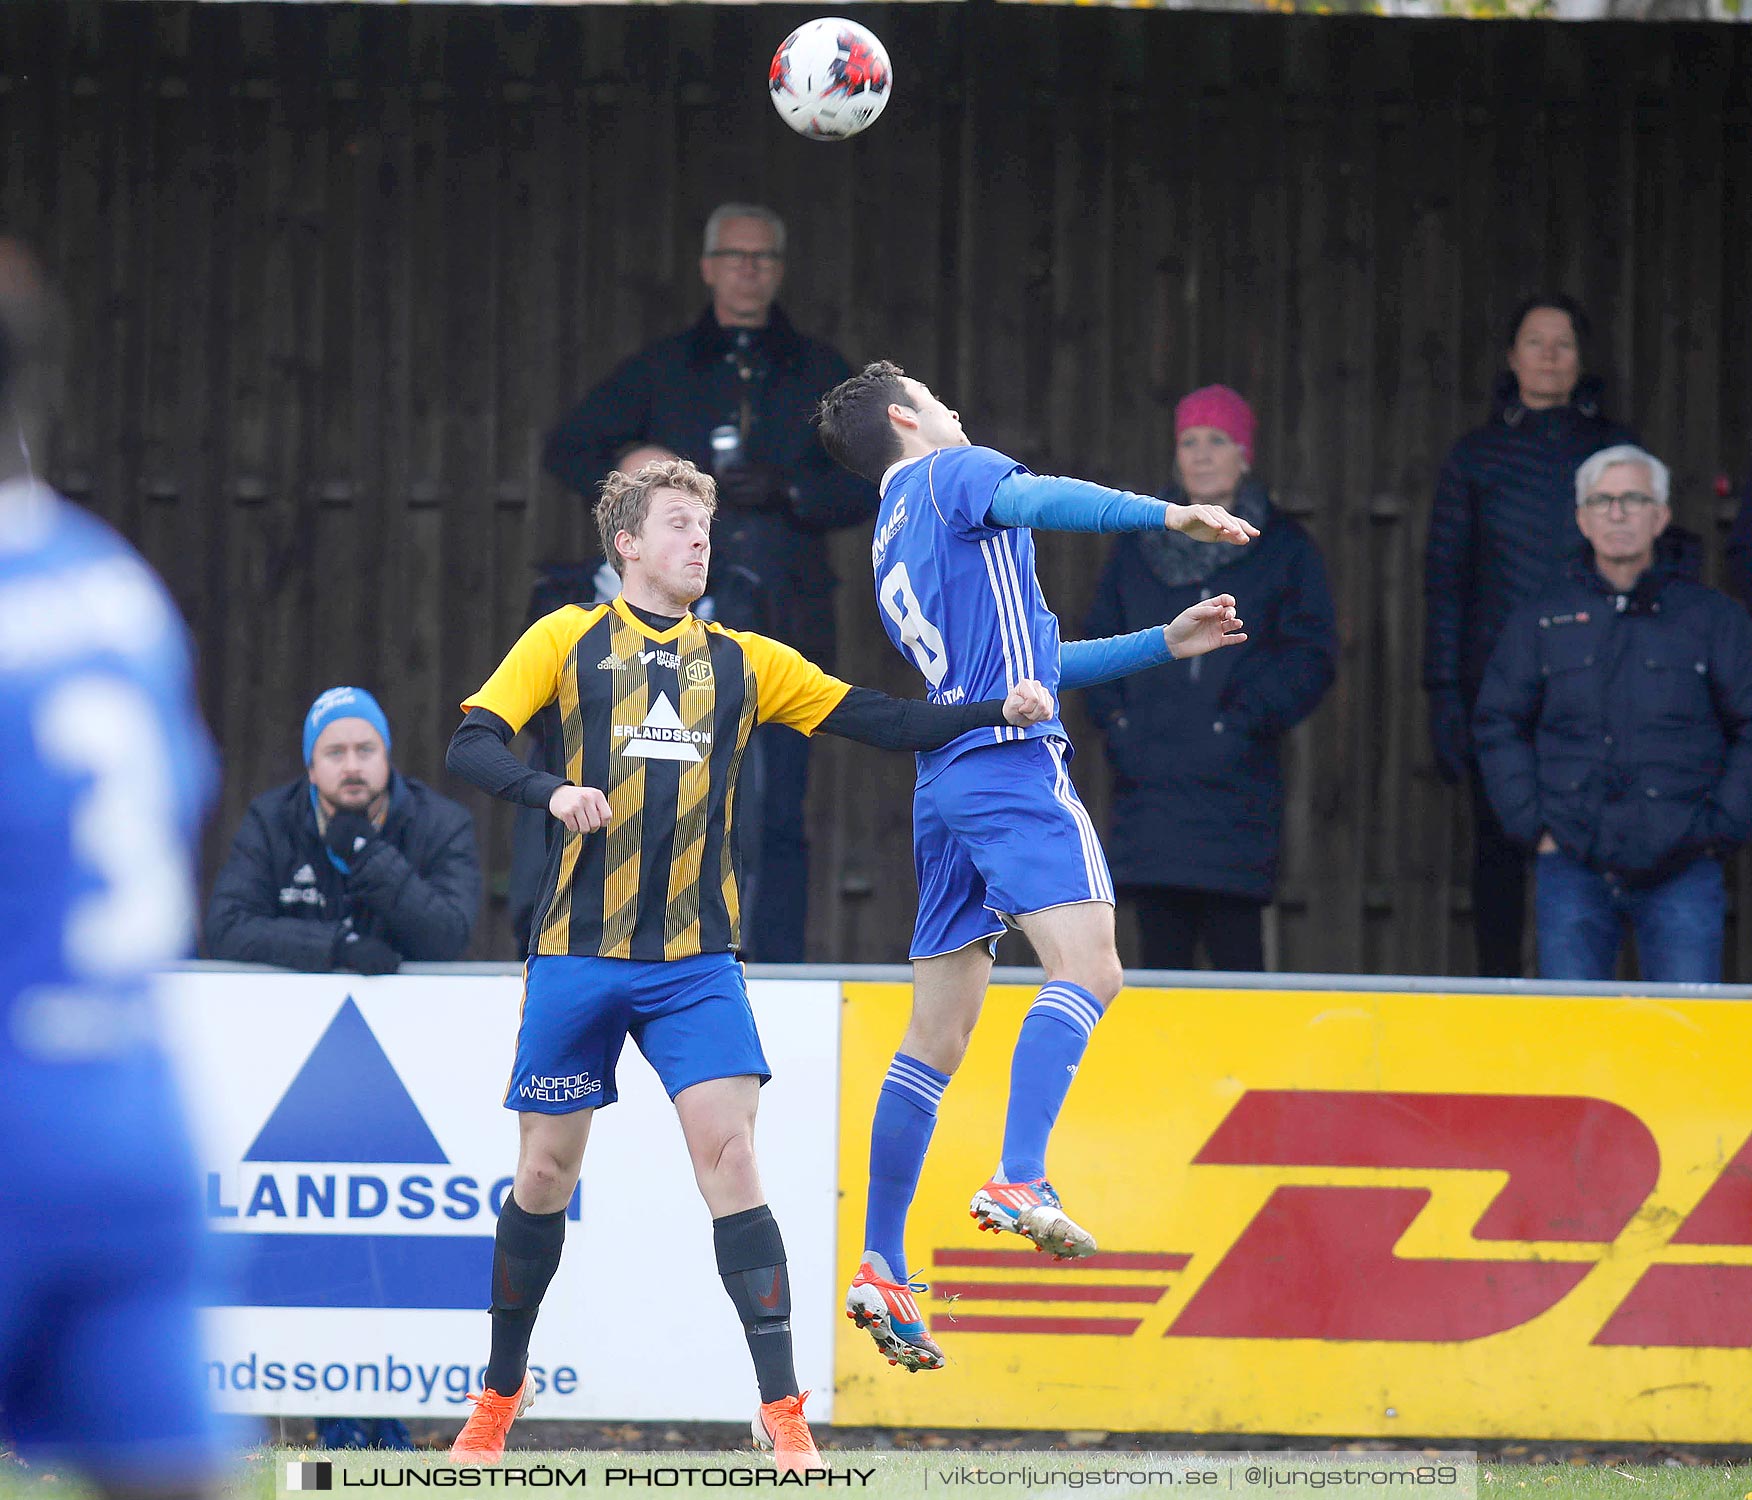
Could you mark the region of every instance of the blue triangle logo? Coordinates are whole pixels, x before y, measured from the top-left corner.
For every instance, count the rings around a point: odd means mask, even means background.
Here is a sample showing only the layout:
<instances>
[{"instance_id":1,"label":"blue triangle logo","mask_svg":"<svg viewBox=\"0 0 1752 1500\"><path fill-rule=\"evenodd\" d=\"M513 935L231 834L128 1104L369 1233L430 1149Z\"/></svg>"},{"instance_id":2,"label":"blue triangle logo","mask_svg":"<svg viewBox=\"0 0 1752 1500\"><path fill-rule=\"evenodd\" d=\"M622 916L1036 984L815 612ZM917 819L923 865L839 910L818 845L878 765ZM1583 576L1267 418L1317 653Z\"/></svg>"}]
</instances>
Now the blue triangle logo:
<instances>
[{"instance_id":1,"label":"blue triangle logo","mask_svg":"<svg viewBox=\"0 0 1752 1500\"><path fill-rule=\"evenodd\" d=\"M448 1164L448 1160L351 996L347 998L243 1158L247 1162L311 1162Z\"/></svg>"}]
</instances>

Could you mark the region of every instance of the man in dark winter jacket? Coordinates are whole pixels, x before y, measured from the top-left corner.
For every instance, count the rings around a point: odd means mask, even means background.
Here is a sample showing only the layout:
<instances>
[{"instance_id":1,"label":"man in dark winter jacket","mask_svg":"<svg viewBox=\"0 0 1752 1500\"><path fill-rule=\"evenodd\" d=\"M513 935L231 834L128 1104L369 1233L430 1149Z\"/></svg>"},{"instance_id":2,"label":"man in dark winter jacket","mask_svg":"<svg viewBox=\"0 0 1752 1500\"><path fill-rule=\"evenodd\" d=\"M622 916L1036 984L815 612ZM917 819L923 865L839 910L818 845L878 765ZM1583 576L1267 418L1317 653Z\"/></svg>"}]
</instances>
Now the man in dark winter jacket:
<instances>
[{"instance_id":1,"label":"man in dark winter jacket","mask_svg":"<svg viewBox=\"0 0 1752 1500\"><path fill-rule=\"evenodd\" d=\"M1573 546L1573 484L1576 468L1589 454L1613 444L1636 441L1633 433L1603 416L1601 381L1582 375L1581 357L1589 326L1580 306L1564 295L1532 297L1517 309L1509 327L1508 369L1495 384L1491 420L1458 440L1443 465L1434 500L1425 558L1426 629L1423 680L1429 695L1431 741L1438 773L1448 782L1471 781L1474 822L1474 932L1479 975L1520 977L1526 866L1525 852L1505 837L1479 781L1468 725L1487 661L1509 614L1559 569Z\"/></svg>"},{"instance_id":2,"label":"man in dark winter jacket","mask_svg":"<svg viewBox=\"0 0 1752 1500\"><path fill-rule=\"evenodd\" d=\"M347 969L367 974L393 973L403 961L452 961L465 950L480 900L480 877L473 822L467 809L391 768L389 725L374 696L359 687L336 687L318 696L305 719L302 739L307 776L263 794L251 802L211 895L206 924L206 947L213 958L273 964L309 972Z\"/></svg>"},{"instance_id":3,"label":"man in dark winter jacket","mask_svg":"<svg viewBox=\"0 0 1752 1500\"><path fill-rule=\"evenodd\" d=\"M630 445L660 444L716 476L719 508L713 527L713 618L732 628L755 630L798 647L831 670L834 658L833 574L824 537L828 530L871 521L877 509L877 493L869 483L831 463L808 421L820 397L852 372L838 351L797 331L776 304L785 266L785 225L776 213L756 205L730 203L719 206L707 220L700 270L713 302L691 327L632 356L591 392L547 438L543 462L548 471L594 504L597 486ZM758 961L801 961L808 888L804 808L809 741L785 726L764 726L756 737L766 793L760 847L750 851L756 879L745 927L748 958Z\"/></svg>"},{"instance_id":4,"label":"man in dark winter jacket","mask_svg":"<svg viewBox=\"0 0 1752 1500\"><path fill-rule=\"evenodd\" d=\"M1622 444L1594 454L1576 474L1577 523L1587 540L1569 570L1511 615L1488 666L1473 725L1486 787L1507 834L1524 848L1536 848L1539 975L1553 979L1610 979L1626 920L1634 927L1642 977L1649 981L1716 982L1720 978L1725 896L1720 859L1752 834L1752 620L1739 605L1697 581L1697 549L1656 545L1670 520L1668 469L1640 448Z\"/></svg>"},{"instance_id":5,"label":"man in dark winter jacket","mask_svg":"<svg viewBox=\"0 0 1752 1500\"><path fill-rule=\"evenodd\" d=\"M1264 486L1246 475L1252 458L1253 412L1236 392L1215 385L1190 394L1176 407L1177 479L1163 499L1220 503L1261 530L1258 539L1241 549L1196 544L1173 532L1124 534L1117 539L1084 628L1093 637L1139 630L1218 593L1231 593L1247 616L1249 649L1181 660L1088 689L1088 707L1104 734L1116 781L1108 857L1117 890L1137 911L1142 968L1191 969L1200 940L1213 969L1254 972L1264 967L1261 912L1274 896L1283 814L1282 737L1316 707L1336 676L1337 641L1333 605L1319 549L1306 530L1271 504Z\"/></svg>"},{"instance_id":6,"label":"man in dark winter jacket","mask_svg":"<svg viewBox=\"0 0 1752 1500\"><path fill-rule=\"evenodd\" d=\"M341 969L376 975L394 972L404 960L446 961L463 953L480 901L480 877L472 817L464 807L391 769L389 724L374 696L359 687L335 687L318 696L304 720L302 746L307 776L258 796L248 808L208 904L206 949L213 958L274 964L309 972ZM412 1449L406 1425L396 1419L325 1418L316 1425L319 1447Z\"/></svg>"}]
</instances>

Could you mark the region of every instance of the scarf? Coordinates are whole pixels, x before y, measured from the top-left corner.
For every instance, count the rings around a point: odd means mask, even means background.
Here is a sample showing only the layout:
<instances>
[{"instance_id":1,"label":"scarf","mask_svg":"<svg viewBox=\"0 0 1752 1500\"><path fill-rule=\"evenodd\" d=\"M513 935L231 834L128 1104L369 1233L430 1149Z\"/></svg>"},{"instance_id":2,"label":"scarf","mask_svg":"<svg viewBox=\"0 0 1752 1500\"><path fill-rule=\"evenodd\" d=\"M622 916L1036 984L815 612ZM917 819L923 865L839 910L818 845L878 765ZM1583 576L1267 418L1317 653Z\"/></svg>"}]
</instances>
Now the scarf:
<instances>
[{"instance_id":1,"label":"scarf","mask_svg":"<svg viewBox=\"0 0 1752 1500\"><path fill-rule=\"evenodd\" d=\"M1246 555L1257 542L1244 549L1203 542L1165 528L1136 535L1140 551L1151 572L1163 586L1170 589L1204 583L1213 573ZM1244 477L1228 510L1264 532L1271 500L1262 484ZM1184 493L1174 485L1165 496L1177 503L1187 503Z\"/></svg>"}]
</instances>

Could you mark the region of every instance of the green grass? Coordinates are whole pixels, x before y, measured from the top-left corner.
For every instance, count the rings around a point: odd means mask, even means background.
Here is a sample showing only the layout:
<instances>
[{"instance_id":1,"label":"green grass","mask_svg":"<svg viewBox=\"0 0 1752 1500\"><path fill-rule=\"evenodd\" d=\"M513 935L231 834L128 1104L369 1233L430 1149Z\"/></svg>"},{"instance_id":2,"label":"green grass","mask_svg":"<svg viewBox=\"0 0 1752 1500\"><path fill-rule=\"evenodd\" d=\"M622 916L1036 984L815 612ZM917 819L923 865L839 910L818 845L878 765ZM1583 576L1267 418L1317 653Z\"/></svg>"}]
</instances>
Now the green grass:
<instances>
[{"instance_id":1,"label":"green grass","mask_svg":"<svg viewBox=\"0 0 1752 1500\"><path fill-rule=\"evenodd\" d=\"M1557 1500L1595 1500L1609 1496L1621 1500L1743 1500L1752 1492L1752 1464L1679 1466L1573 1465L1507 1465L1481 1461L1479 1468L1479 1500L1532 1500L1545 1495Z\"/></svg>"},{"instance_id":2,"label":"green grass","mask_svg":"<svg viewBox=\"0 0 1752 1500\"><path fill-rule=\"evenodd\" d=\"M1347 1497L1427 1495L1457 1500L1471 1492L1464 1486L1333 1484L1317 1490L1304 1483L1267 1487L1246 1483L1242 1459L1214 1485L1146 1485L1125 1477L1078 1484L1063 1476L1206 1468L1226 1455L1162 1455L1106 1450L1030 1452L941 1451L828 1452L825 1460L835 1471L873 1470L870 1481L811 1490L889 1500L929 1495L961 1500L987 1496L1120 1495L1210 1494L1230 1500L1271 1496L1278 1500L1329 1492ZM1752 1500L1752 1465L1636 1466L1609 1464L1504 1464L1486 1459L1477 1466L1476 1500ZM585 1493L643 1496L694 1493L705 1487L696 1475L690 1488L683 1470L765 1469L765 1460L750 1452L620 1454L591 1450L511 1454L504 1468L534 1463L586 1473ZM441 1454L325 1454L297 1448L264 1448L247 1455L225 1488L226 1500L282 1500L284 1464L291 1459L326 1458L344 1465L355 1483L344 1485L338 1468L332 1496L365 1500L359 1482L372 1468L429 1470L448 1467ZM0 1457L0 1500L81 1500L91 1492L71 1477ZM663 1487L612 1480L610 1470L676 1470L681 1482ZM952 1473L991 1475L998 1471L1034 1471L1024 1481L1001 1484L945 1478ZM530 1488L493 1485L497 1493L530 1496ZM429 1496L435 1491L417 1483L397 1492ZM1287 1467L1286 1455L1262 1455L1259 1462ZM778 1493L771 1484L760 1484L754 1493ZM1368 1454L1360 1461L1386 1460L1390 1455ZM1403 1460L1439 1464L1439 1458Z\"/></svg>"}]
</instances>

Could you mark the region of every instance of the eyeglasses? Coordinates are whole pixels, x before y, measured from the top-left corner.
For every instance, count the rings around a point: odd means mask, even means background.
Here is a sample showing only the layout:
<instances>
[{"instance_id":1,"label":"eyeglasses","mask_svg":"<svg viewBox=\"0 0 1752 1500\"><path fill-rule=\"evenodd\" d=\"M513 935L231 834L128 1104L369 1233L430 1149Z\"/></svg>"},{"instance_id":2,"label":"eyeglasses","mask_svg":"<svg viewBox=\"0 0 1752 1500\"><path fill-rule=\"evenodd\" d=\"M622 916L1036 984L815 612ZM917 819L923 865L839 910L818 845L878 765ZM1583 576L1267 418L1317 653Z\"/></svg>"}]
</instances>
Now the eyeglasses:
<instances>
[{"instance_id":1,"label":"eyeglasses","mask_svg":"<svg viewBox=\"0 0 1752 1500\"><path fill-rule=\"evenodd\" d=\"M1579 500L1580 508L1596 512L1608 511L1616 504L1626 515L1637 514L1658 503L1655 497L1645 493L1632 491L1620 494L1592 493Z\"/></svg>"},{"instance_id":2,"label":"eyeglasses","mask_svg":"<svg viewBox=\"0 0 1752 1500\"><path fill-rule=\"evenodd\" d=\"M754 250L718 249L706 252L705 259L724 261L737 260L750 270L764 270L778 265L784 258L780 252L771 250Z\"/></svg>"}]
</instances>

